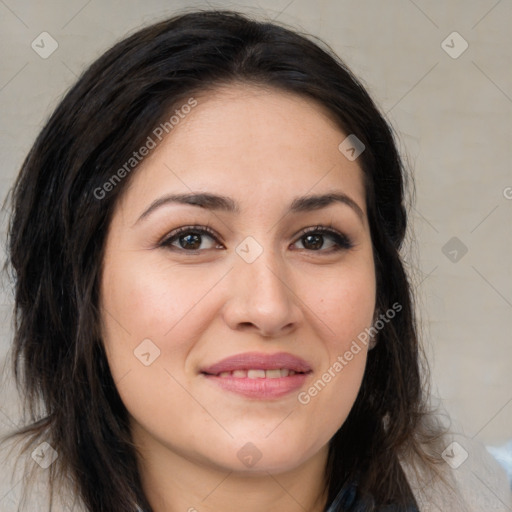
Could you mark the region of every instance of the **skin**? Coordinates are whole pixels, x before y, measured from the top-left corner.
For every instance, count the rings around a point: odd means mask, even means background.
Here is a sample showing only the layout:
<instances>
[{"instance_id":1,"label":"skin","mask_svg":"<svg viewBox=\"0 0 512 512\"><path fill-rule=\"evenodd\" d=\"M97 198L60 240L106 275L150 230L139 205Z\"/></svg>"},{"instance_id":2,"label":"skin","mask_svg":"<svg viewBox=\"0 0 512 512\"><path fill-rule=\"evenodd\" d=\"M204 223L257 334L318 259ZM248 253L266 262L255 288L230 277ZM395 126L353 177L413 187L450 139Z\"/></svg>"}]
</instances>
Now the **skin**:
<instances>
[{"instance_id":1,"label":"skin","mask_svg":"<svg viewBox=\"0 0 512 512\"><path fill-rule=\"evenodd\" d=\"M103 337L110 369L122 400L130 414L133 439L138 448L142 482L155 512L201 511L321 511L326 503L323 474L328 452L327 443L345 421L361 386L368 350L365 346L307 405L297 401L298 392L308 390L349 347L358 334L371 325L375 307L376 283L362 172L357 160L349 161L337 148L346 136L321 106L300 96L254 86L234 84L197 97L198 104L140 164L115 209L107 239L101 287ZM283 397L263 400L248 398L226 391L206 380L199 369L232 355L249 351L269 353L288 352L307 360L313 369L302 388ZM188 193L195 191L227 195L239 204L239 214L174 203L162 206L138 222L140 215L157 199L169 193ZM313 212L287 213L288 206L296 196L329 193L335 191L348 195L361 209L361 217L349 205L337 202ZM158 246L176 227L210 225L218 240L204 234L191 242L175 237L168 246ZM311 241L303 236L302 229L327 225L350 238L353 247L333 251L337 241L327 234ZM235 250L250 235L264 250L256 260L248 264ZM151 339L161 354L147 367L133 354L144 339ZM236 455L250 441L262 458L250 468Z\"/></svg>"}]
</instances>

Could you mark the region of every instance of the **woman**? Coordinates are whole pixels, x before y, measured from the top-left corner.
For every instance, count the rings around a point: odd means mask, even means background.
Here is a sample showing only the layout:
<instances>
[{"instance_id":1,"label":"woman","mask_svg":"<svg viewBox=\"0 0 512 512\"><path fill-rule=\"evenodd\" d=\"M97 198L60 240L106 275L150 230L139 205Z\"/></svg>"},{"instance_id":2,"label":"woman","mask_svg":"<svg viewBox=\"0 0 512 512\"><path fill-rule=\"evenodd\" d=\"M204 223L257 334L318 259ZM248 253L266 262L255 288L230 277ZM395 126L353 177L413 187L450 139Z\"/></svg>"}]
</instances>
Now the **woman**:
<instances>
[{"instance_id":1,"label":"woman","mask_svg":"<svg viewBox=\"0 0 512 512\"><path fill-rule=\"evenodd\" d=\"M24 448L49 471L52 487L66 484L87 511L275 511L416 511L425 505L421 487L448 493L462 511L441 453L449 444L428 406L428 392L416 330L411 291L399 253L405 234L404 171L389 127L362 86L338 58L299 34L274 24L254 22L232 11L206 11L181 15L143 29L117 44L90 67L60 103L30 151L13 190L13 212L9 233L10 260L16 282L14 361L17 377L28 399L33 421L18 434L30 441Z\"/></svg>"}]
</instances>

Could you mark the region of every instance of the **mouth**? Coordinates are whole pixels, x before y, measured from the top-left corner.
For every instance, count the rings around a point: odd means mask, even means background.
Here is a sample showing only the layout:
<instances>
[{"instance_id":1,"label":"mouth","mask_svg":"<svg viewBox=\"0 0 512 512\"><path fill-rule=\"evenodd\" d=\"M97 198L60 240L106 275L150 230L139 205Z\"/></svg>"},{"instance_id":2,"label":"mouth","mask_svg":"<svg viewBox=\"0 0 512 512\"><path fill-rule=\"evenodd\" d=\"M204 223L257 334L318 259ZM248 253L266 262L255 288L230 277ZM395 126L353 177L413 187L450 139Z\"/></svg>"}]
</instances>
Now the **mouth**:
<instances>
[{"instance_id":1,"label":"mouth","mask_svg":"<svg viewBox=\"0 0 512 512\"><path fill-rule=\"evenodd\" d=\"M252 352L229 357L200 371L201 375L205 376L207 382L211 382L222 389L231 392L250 398L268 400L282 397L302 387L309 374L313 372L311 366L303 359L288 353L266 354Z\"/></svg>"}]
</instances>

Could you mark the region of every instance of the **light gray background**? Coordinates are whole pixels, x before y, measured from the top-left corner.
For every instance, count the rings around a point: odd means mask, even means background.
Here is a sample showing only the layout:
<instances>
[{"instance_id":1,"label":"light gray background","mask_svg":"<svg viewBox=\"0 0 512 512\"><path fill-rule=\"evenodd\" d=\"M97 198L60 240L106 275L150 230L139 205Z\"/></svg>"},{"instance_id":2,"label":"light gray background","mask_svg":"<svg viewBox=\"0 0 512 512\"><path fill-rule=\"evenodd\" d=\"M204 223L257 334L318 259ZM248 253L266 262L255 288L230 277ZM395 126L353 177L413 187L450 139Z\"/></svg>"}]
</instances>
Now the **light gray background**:
<instances>
[{"instance_id":1,"label":"light gray background","mask_svg":"<svg viewBox=\"0 0 512 512\"><path fill-rule=\"evenodd\" d=\"M140 1L52 0L40 3L17 0L0 0L0 148L1 156L0 191L3 199L37 134L65 91L73 84L83 69L115 42L144 25L193 6L232 8L281 21L325 39L363 81L397 131L402 151L414 173L417 192L416 204L412 212L412 249L407 251L407 260L414 273L424 342L432 368L433 390L451 416L457 430L484 443L498 445L512 437L512 169L512 1L496 1L348 0L338 1L278 0L254 2L196 2L149 0ZM3 373L0 401L0 431L17 423L17 400L8 374ZM1 299L0 365L9 349L12 296L6 282ZM30 45L45 30L58 42L58 48L47 60L40 57ZM453 236L468 249L466 254L455 263L446 254L452 247L443 248ZM444 51L459 52L463 41L449 35L456 30L470 46L456 59ZM2 212L2 239L4 245L6 215Z\"/></svg>"}]
</instances>

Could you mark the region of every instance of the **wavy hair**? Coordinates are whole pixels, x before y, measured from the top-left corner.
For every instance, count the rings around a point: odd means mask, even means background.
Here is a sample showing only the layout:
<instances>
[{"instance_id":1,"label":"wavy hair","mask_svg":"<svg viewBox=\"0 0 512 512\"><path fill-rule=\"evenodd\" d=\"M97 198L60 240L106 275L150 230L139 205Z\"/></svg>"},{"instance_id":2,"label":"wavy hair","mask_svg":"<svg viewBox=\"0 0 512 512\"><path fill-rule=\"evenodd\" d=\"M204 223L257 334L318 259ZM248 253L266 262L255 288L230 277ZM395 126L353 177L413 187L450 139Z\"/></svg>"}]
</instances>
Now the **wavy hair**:
<instances>
[{"instance_id":1,"label":"wavy hair","mask_svg":"<svg viewBox=\"0 0 512 512\"><path fill-rule=\"evenodd\" d=\"M24 451L43 439L52 445L60 456L50 468L51 489L59 481L69 481L89 512L113 512L133 510L133 503L151 511L143 490L137 464L137 452L130 436L128 417L109 370L100 332L99 288L107 229L119 198L131 179L128 175L99 200L95 192L146 141L152 130L186 99L227 84L252 84L304 96L322 105L346 134L355 134L367 147L358 160L364 175L367 208L374 253L377 284L376 314L390 309L397 302L403 309L378 332L376 347L370 351L360 391L347 419L330 441L325 479L329 504L347 480L358 477L358 494L371 497L372 511L388 504L404 507L415 499L399 460L415 460L416 467L434 474L440 460L437 444L444 433L429 409L428 370L418 339L412 291L400 253L407 227L405 172L390 126L357 78L325 43L276 23L255 20L233 11L185 12L142 29L118 43L96 60L63 98L40 133L25 160L10 194L12 212L8 232L8 269L14 281L15 293L12 363L16 383L26 400L27 424L9 436L25 439Z\"/></svg>"}]
</instances>

